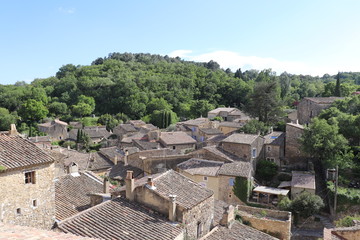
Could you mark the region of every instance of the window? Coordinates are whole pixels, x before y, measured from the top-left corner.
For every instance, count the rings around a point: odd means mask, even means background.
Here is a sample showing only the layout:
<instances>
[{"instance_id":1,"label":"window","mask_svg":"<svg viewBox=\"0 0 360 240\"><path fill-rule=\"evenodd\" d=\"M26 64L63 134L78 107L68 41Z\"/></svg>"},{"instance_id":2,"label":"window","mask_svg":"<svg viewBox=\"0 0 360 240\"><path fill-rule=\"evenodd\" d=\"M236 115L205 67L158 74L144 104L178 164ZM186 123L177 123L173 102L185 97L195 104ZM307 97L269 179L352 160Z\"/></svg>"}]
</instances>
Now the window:
<instances>
[{"instance_id":1,"label":"window","mask_svg":"<svg viewBox=\"0 0 360 240\"><path fill-rule=\"evenodd\" d=\"M230 192L228 196L230 198L232 198L232 194Z\"/></svg>"},{"instance_id":2,"label":"window","mask_svg":"<svg viewBox=\"0 0 360 240\"><path fill-rule=\"evenodd\" d=\"M271 152L271 146L268 146L267 149L268 152Z\"/></svg>"},{"instance_id":3,"label":"window","mask_svg":"<svg viewBox=\"0 0 360 240\"><path fill-rule=\"evenodd\" d=\"M203 176L203 180L206 181L208 181L208 177L207 176Z\"/></svg>"},{"instance_id":4,"label":"window","mask_svg":"<svg viewBox=\"0 0 360 240\"><path fill-rule=\"evenodd\" d=\"M172 149L175 150L176 148L176 146L173 146Z\"/></svg>"},{"instance_id":5,"label":"window","mask_svg":"<svg viewBox=\"0 0 360 240\"><path fill-rule=\"evenodd\" d=\"M17 208L16 210L16 214L19 215L21 214L21 208Z\"/></svg>"},{"instance_id":6,"label":"window","mask_svg":"<svg viewBox=\"0 0 360 240\"><path fill-rule=\"evenodd\" d=\"M203 224L200 222L198 222L197 225L197 238L200 238L202 236L203 230Z\"/></svg>"},{"instance_id":7,"label":"window","mask_svg":"<svg viewBox=\"0 0 360 240\"><path fill-rule=\"evenodd\" d=\"M31 184L29 183L35 184L35 171L30 171L32 172L25 172L25 184Z\"/></svg>"},{"instance_id":8,"label":"window","mask_svg":"<svg viewBox=\"0 0 360 240\"><path fill-rule=\"evenodd\" d=\"M37 200L35 199L36 200L32 200L32 207L37 207Z\"/></svg>"},{"instance_id":9,"label":"window","mask_svg":"<svg viewBox=\"0 0 360 240\"><path fill-rule=\"evenodd\" d=\"M252 151L252 158L255 158L256 156L256 148L253 148Z\"/></svg>"},{"instance_id":10,"label":"window","mask_svg":"<svg viewBox=\"0 0 360 240\"><path fill-rule=\"evenodd\" d=\"M271 162L275 162L275 160L276 159L272 158L267 157L266 160Z\"/></svg>"},{"instance_id":11,"label":"window","mask_svg":"<svg viewBox=\"0 0 360 240\"><path fill-rule=\"evenodd\" d=\"M234 178L230 178L229 181L229 186L234 186Z\"/></svg>"}]
</instances>

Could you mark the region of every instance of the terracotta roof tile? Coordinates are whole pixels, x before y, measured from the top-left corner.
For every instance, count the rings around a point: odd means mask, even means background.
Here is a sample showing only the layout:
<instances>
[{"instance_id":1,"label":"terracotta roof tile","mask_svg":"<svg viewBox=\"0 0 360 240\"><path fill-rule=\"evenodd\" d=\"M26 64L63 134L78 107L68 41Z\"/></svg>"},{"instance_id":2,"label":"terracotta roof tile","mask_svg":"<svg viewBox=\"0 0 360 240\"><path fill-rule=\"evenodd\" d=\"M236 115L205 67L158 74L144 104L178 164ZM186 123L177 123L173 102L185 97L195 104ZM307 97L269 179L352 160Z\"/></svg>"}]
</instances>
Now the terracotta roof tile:
<instances>
[{"instance_id":1,"label":"terracotta roof tile","mask_svg":"<svg viewBox=\"0 0 360 240\"><path fill-rule=\"evenodd\" d=\"M291 187L300 188L315 189L315 175L310 173L302 172L292 171L292 174Z\"/></svg>"},{"instance_id":2,"label":"terracotta roof tile","mask_svg":"<svg viewBox=\"0 0 360 240\"><path fill-rule=\"evenodd\" d=\"M105 202L87 210L71 218L67 219L59 224L58 228L65 233L71 233L82 236L91 237L95 237L105 239L116 239L131 240L135 239L152 240L157 239L168 240L173 239L180 235L183 230L177 225L172 224L162 217L154 213L151 213L141 205L135 202L131 202L124 198L119 197L110 201Z\"/></svg>"},{"instance_id":3,"label":"terracotta roof tile","mask_svg":"<svg viewBox=\"0 0 360 240\"><path fill-rule=\"evenodd\" d=\"M136 167L130 166L132 165L126 165L125 167L124 163L120 162L118 162L118 164L113 166L110 171L109 173L109 177L113 179L122 180L123 180L126 178L127 172L128 170L133 171L133 177L135 178L142 174L143 172L142 170Z\"/></svg>"},{"instance_id":4,"label":"terracotta roof tile","mask_svg":"<svg viewBox=\"0 0 360 240\"><path fill-rule=\"evenodd\" d=\"M91 207L90 203L90 197L86 194L93 193L99 193L103 192L103 184L97 177L92 174L88 172L80 172L78 176L74 176L70 174L59 178L55 183L55 215L56 219L61 220L65 219L74 215L82 211Z\"/></svg>"},{"instance_id":5,"label":"terracotta roof tile","mask_svg":"<svg viewBox=\"0 0 360 240\"><path fill-rule=\"evenodd\" d=\"M222 141L223 142L235 143L246 144L250 144L254 142L259 136L259 135L248 134L238 133L234 133Z\"/></svg>"},{"instance_id":6,"label":"terracotta roof tile","mask_svg":"<svg viewBox=\"0 0 360 240\"><path fill-rule=\"evenodd\" d=\"M219 169L218 173L219 175L236 176L243 177L247 178L251 176L252 167L251 163L247 162L238 161L236 162L223 164L221 168Z\"/></svg>"},{"instance_id":7,"label":"terracotta roof tile","mask_svg":"<svg viewBox=\"0 0 360 240\"><path fill-rule=\"evenodd\" d=\"M183 132L162 132L160 136L160 138L164 143L168 145L185 144L192 144L196 143L196 140L195 140L187 134Z\"/></svg>"},{"instance_id":8,"label":"terracotta roof tile","mask_svg":"<svg viewBox=\"0 0 360 240\"><path fill-rule=\"evenodd\" d=\"M11 136L0 134L0 165L6 167L6 169L14 169L22 167L27 167L33 165L54 162L54 159L38 147L33 143L29 141L18 136Z\"/></svg>"},{"instance_id":9,"label":"terracotta roof tile","mask_svg":"<svg viewBox=\"0 0 360 240\"><path fill-rule=\"evenodd\" d=\"M219 161L213 161L200 159L192 158L188 160L177 165L178 168L192 175L197 175L216 176L218 172L218 171L224 163Z\"/></svg>"}]
</instances>

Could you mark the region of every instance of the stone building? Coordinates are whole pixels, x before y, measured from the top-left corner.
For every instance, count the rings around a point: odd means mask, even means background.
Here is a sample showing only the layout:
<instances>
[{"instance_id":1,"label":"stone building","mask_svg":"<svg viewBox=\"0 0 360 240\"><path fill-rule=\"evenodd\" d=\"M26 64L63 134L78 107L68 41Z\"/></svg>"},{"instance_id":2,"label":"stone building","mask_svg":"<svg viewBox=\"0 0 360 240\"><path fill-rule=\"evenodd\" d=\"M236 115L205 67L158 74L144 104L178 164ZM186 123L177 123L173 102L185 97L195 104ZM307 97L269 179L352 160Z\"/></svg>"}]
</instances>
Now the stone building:
<instances>
[{"instance_id":1,"label":"stone building","mask_svg":"<svg viewBox=\"0 0 360 240\"><path fill-rule=\"evenodd\" d=\"M7 224L13 224L40 228L45 229L50 229L54 223L55 207L55 196L53 180L54 178L54 159L44 152L34 144L27 140L15 135L11 135L0 134L0 216L0 222Z\"/></svg>"},{"instance_id":2,"label":"stone building","mask_svg":"<svg viewBox=\"0 0 360 240\"><path fill-rule=\"evenodd\" d=\"M287 123L286 126L285 150L285 159L282 165L282 166L289 165L301 167L306 167L307 165L306 159L306 155L301 149L301 144L299 140L303 134L304 132L304 126L297 123Z\"/></svg>"},{"instance_id":3,"label":"stone building","mask_svg":"<svg viewBox=\"0 0 360 240\"><path fill-rule=\"evenodd\" d=\"M277 166L282 166L284 160L285 152L285 133L283 132L278 132L274 131L264 136L264 158L269 161L276 163Z\"/></svg>"},{"instance_id":4,"label":"stone building","mask_svg":"<svg viewBox=\"0 0 360 240\"><path fill-rule=\"evenodd\" d=\"M187 150L195 149L196 140L195 140L184 132L162 132L159 138L159 142L166 148L168 148L174 150L178 153L183 153Z\"/></svg>"},{"instance_id":5,"label":"stone building","mask_svg":"<svg viewBox=\"0 0 360 240\"><path fill-rule=\"evenodd\" d=\"M51 139L54 140L63 140L67 138L68 137L68 133L67 128L68 130L68 124L65 122L59 120L59 119L52 120L54 121L38 124L38 130L41 132L45 133L50 136Z\"/></svg>"},{"instance_id":6,"label":"stone building","mask_svg":"<svg viewBox=\"0 0 360 240\"><path fill-rule=\"evenodd\" d=\"M224 121L219 123L218 128L223 134L229 134L238 130L244 125L243 123L233 122L228 122Z\"/></svg>"},{"instance_id":7,"label":"stone building","mask_svg":"<svg viewBox=\"0 0 360 240\"><path fill-rule=\"evenodd\" d=\"M99 143L103 140L108 138L111 134L110 132L106 130L106 126L90 126L88 127L84 127L82 130L83 134L87 134L91 140L91 143L95 144ZM72 129L69 133L69 140L75 141L77 140L77 136L79 129Z\"/></svg>"},{"instance_id":8,"label":"stone building","mask_svg":"<svg viewBox=\"0 0 360 240\"><path fill-rule=\"evenodd\" d=\"M344 99L343 97L309 97L302 99L300 103L298 105L297 112L297 116L300 124L306 124L310 123L311 119L319 115L322 110L329 108L334 101Z\"/></svg>"},{"instance_id":9,"label":"stone building","mask_svg":"<svg viewBox=\"0 0 360 240\"><path fill-rule=\"evenodd\" d=\"M226 163L218 161L215 161L200 159L193 158L177 165L177 171L201 185L210 189L214 192L214 198L225 202L229 204L243 204L241 200L236 197L233 193L233 187L235 182L235 178L239 177L243 178L247 180L251 180L252 172L252 168L249 162L240 162Z\"/></svg>"},{"instance_id":10,"label":"stone building","mask_svg":"<svg viewBox=\"0 0 360 240\"><path fill-rule=\"evenodd\" d=\"M213 124L208 118L196 118L198 119L193 119L186 121L177 123L176 126L177 131L180 131L185 132L194 139L198 141L200 141L200 128L212 128Z\"/></svg>"},{"instance_id":11,"label":"stone building","mask_svg":"<svg viewBox=\"0 0 360 240\"><path fill-rule=\"evenodd\" d=\"M263 157L264 138L258 135L248 134L236 133L231 135L222 141L220 146L224 150L241 158L245 161L249 162L253 165L253 169L256 170L256 165L259 159Z\"/></svg>"},{"instance_id":12,"label":"stone building","mask_svg":"<svg viewBox=\"0 0 360 240\"><path fill-rule=\"evenodd\" d=\"M293 199L300 194L305 191L307 192L315 195L316 186L315 181L315 174L308 172L292 171L291 190L291 198Z\"/></svg>"},{"instance_id":13,"label":"stone building","mask_svg":"<svg viewBox=\"0 0 360 240\"><path fill-rule=\"evenodd\" d=\"M215 118L216 117L222 117L224 121L234 122L238 122L245 123L251 119L249 116L240 110L236 108L217 108L208 112L208 118L211 119Z\"/></svg>"}]
</instances>

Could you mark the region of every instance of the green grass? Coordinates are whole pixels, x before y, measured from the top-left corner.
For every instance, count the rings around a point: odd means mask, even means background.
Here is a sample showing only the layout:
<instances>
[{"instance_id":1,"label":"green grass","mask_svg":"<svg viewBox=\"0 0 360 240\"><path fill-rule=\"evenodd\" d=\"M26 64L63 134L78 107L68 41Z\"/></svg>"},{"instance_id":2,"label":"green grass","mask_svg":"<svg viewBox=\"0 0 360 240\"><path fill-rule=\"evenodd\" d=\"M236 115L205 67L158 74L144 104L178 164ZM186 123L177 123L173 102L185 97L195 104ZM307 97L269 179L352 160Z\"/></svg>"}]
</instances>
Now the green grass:
<instances>
[{"instance_id":1,"label":"green grass","mask_svg":"<svg viewBox=\"0 0 360 240\"><path fill-rule=\"evenodd\" d=\"M337 193L338 195L338 202L340 205L343 204L355 205L360 204L360 189L348 188L342 187L338 187ZM334 183L330 182L328 182L327 184L328 186L328 188L331 192L333 196L335 191L334 188Z\"/></svg>"}]
</instances>

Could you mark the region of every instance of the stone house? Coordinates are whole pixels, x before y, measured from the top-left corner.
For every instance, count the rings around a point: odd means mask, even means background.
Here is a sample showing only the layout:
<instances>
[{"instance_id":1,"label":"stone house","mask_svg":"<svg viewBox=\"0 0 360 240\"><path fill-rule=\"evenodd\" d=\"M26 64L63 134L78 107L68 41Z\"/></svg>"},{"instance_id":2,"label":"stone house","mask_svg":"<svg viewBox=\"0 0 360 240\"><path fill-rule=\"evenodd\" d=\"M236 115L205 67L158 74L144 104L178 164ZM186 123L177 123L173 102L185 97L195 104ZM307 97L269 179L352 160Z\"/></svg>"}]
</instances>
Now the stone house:
<instances>
[{"instance_id":1,"label":"stone house","mask_svg":"<svg viewBox=\"0 0 360 240\"><path fill-rule=\"evenodd\" d=\"M13 134L6 135L1 133L0 138L0 194L0 223L11 224L34 227L45 229L50 229L54 223L55 209L55 196L53 180L54 178L54 159L46 153L29 141Z\"/></svg>"},{"instance_id":2,"label":"stone house","mask_svg":"<svg viewBox=\"0 0 360 240\"><path fill-rule=\"evenodd\" d=\"M245 161L249 162L253 165L253 169L256 170L256 165L259 159L263 158L263 154L264 138L259 135L247 134L240 133L236 133L231 135L225 139L221 141L220 147L224 150L241 158Z\"/></svg>"},{"instance_id":3,"label":"stone house","mask_svg":"<svg viewBox=\"0 0 360 240\"><path fill-rule=\"evenodd\" d=\"M207 118L199 118L195 119L192 119L184 122L180 122L176 124L176 127L177 131L181 131L185 132L189 135L194 139L198 141L200 141L200 133L199 129L202 128L212 128L213 122L212 122Z\"/></svg>"},{"instance_id":4,"label":"stone house","mask_svg":"<svg viewBox=\"0 0 360 240\"><path fill-rule=\"evenodd\" d=\"M264 136L264 158L269 161L276 163L277 166L281 166L283 161L284 161L285 151L285 132L280 132L274 131Z\"/></svg>"},{"instance_id":5,"label":"stone house","mask_svg":"<svg viewBox=\"0 0 360 240\"><path fill-rule=\"evenodd\" d=\"M50 122L42 123L43 124L38 124L38 130L41 132L45 133L50 136L50 138L54 141L59 140L63 140L67 138L68 136L68 124L65 122L58 120L60 119L55 119Z\"/></svg>"},{"instance_id":6,"label":"stone house","mask_svg":"<svg viewBox=\"0 0 360 240\"><path fill-rule=\"evenodd\" d=\"M117 135L120 141L123 137L131 135L137 133L138 131L133 125L129 124L120 124L113 129L113 133Z\"/></svg>"},{"instance_id":7,"label":"stone house","mask_svg":"<svg viewBox=\"0 0 360 240\"><path fill-rule=\"evenodd\" d=\"M240 162L226 163L218 161L213 161L193 158L177 165L177 171L187 177L200 184L201 185L210 189L214 192L214 198L225 202L229 204L243 204L241 200L236 197L233 193L233 188L235 181L235 177L241 177L248 180L251 180L252 172L252 168L249 162Z\"/></svg>"},{"instance_id":8,"label":"stone house","mask_svg":"<svg viewBox=\"0 0 360 240\"><path fill-rule=\"evenodd\" d=\"M91 141L91 143L96 144L100 143L103 140L108 138L111 134L110 132L106 130L106 126L91 126L87 127L84 127L82 130L83 133L88 135L90 137ZM68 140L76 141L77 140L77 136L79 129L73 129L69 132L69 136Z\"/></svg>"},{"instance_id":9,"label":"stone house","mask_svg":"<svg viewBox=\"0 0 360 240\"><path fill-rule=\"evenodd\" d=\"M304 126L297 123L287 123L286 126L285 148L285 159L282 165L282 166L289 165L302 167L306 167L307 166L306 157L307 157L305 153L301 150L301 146L300 139L304 132Z\"/></svg>"},{"instance_id":10,"label":"stone house","mask_svg":"<svg viewBox=\"0 0 360 240\"><path fill-rule=\"evenodd\" d=\"M183 153L187 150L195 149L196 140L195 140L184 132L162 132L159 138L159 142L166 148L168 148L174 150L179 153Z\"/></svg>"},{"instance_id":11,"label":"stone house","mask_svg":"<svg viewBox=\"0 0 360 240\"><path fill-rule=\"evenodd\" d=\"M222 136L223 134L219 129L215 128L200 128L199 131L199 141L201 142L205 142L210 138L216 136Z\"/></svg>"},{"instance_id":12,"label":"stone house","mask_svg":"<svg viewBox=\"0 0 360 240\"><path fill-rule=\"evenodd\" d=\"M315 186L315 175L312 173L308 172L292 171L291 190L291 197L293 200L296 196L305 191L311 193L311 194L315 194L316 187Z\"/></svg>"},{"instance_id":13,"label":"stone house","mask_svg":"<svg viewBox=\"0 0 360 240\"><path fill-rule=\"evenodd\" d=\"M182 175L172 170L170 170L163 173L157 174L139 179L136 181L133 180L130 171L126 181L126 186L114 191L113 195L125 194L127 199L131 201L138 202L155 211L166 216L171 221L180 223L184 226L185 234L189 239L197 239L207 234L210 230L213 218L214 200L214 193L210 190Z\"/></svg>"},{"instance_id":14,"label":"stone house","mask_svg":"<svg viewBox=\"0 0 360 240\"><path fill-rule=\"evenodd\" d=\"M249 116L240 110L236 108L217 108L208 112L208 118L211 119L215 118L216 117L222 117L224 121L234 122L238 122L245 123L251 119Z\"/></svg>"},{"instance_id":15,"label":"stone house","mask_svg":"<svg viewBox=\"0 0 360 240\"><path fill-rule=\"evenodd\" d=\"M303 99L302 99L298 105L297 109L297 113L298 119L300 124L306 124L310 123L311 119L319 115L322 110L329 108L334 101L344 99L343 97L307 97Z\"/></svg>"},{"instance_id":16,"label":"stone house","mask_svg":"<svg viewBox=\"0 0 360 240\"><path fill-rule=\"evenodd\" d=\"M228 122L224 121L226 122L220 122L218 126L218 128L224 135L229 134L238 130L244 125L243 123L233 122Z\"/></svg>"}]
</instances>

